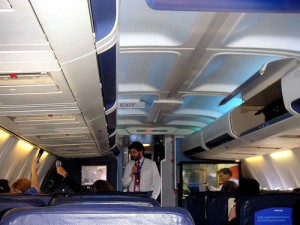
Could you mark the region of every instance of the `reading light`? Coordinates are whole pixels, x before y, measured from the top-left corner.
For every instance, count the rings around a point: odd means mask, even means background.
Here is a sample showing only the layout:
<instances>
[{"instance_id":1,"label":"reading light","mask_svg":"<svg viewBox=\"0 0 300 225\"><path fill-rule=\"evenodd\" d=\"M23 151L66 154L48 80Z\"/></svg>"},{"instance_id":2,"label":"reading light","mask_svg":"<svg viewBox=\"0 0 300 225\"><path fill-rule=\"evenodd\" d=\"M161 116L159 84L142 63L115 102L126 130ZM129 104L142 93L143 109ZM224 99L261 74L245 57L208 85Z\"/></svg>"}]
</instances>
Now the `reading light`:
<instances>
[{"instance_id":1,"label":"reading light","mask_svg":"<svg viewBox=\"0 0 300 225\"><path fill-rule=\"evenodd\" d=\"M149 144L143 144L144 147L149 147L151 145Z\"/></svg>"},{"instance_id":2,"label":"reading light","mask_svg":"<svg viewBox=\"0 0 300 225\"><path fill-rule=\"evenodd\" d=\"M3 142L4 141L9 138L10 134L5 131L1 129L0 130L0 138Z\"/></svg>"},{"instance_id":3,"label":"reading light","mask_svg":"<svg viewBox=\"0 0 300 225\"><path fill-rule=\"evenodd\" d=\"M269 155L274 159L280 159L290 157L292 156L292 151L290 150L286 150L284 151L272 153Z\"/></svg>"},{"instance_id":4,"label":"reading light","mask_svg":"<svg viewBox=\"0 0 300 225\"><path fill-rule=\"evenodd\" d=\"M41 160L43 160L48 156L48 152L44 151L41 157Z\"/></svg>"},{"instance_id":5,"label":"reading light","mask_svg":"<svg viewBox=\"0 0 300 225\"><path fill-rule=\"evenodd\" d=\"M28 151L28 152L32 150L34 146L27 142L23 140L19 140L17 144L17 148L20 149L22 149L22 151Z\"/></svg>"},{"instance_id":6,"label":"reading light","mask_svg":"<svg viewBox=\"0 0 300 225\"><path fill-rule=\"evenodd\" d=\"M263 161L263 157L261 156L257 156L253 157L247 158L245 160L249 162L252 162Z\"/></svg>"}]
</instances>

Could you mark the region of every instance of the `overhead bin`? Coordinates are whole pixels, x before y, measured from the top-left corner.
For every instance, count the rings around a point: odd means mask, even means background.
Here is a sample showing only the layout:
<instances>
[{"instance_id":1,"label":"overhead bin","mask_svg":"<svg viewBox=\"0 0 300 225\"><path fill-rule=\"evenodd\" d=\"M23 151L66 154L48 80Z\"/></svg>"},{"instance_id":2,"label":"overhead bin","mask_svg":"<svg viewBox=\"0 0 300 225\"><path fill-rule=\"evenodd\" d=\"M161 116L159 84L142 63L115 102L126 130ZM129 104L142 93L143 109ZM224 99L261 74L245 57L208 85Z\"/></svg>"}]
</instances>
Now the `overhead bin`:
<instances>
[{"instance_id":1,"label":"overhead bin","mask_svg":"<svg viewBox=\"0 0 300 225\"><path fill-rule=\"evenodd\" d=\"M117 111L115 110L110 113L111 114L106 115L107 125L107 130L109 134L110 135L115 132L117 127L116 126L117 122L116 121L117 115Z\"/></svg>"},{"instance_id":2,"label":"overhead bin","mask_svg":"<svg viewBox=\"0 0 300 225\"><path fill-rule=\"evenodd\" d=\"M118 25L119 5L119 1L113 0L90 0L91 9L93 17L93 24L95 35L95 39L96 43L97 53L103 52L109 49L117 43L118 37L118 29L117 31Z\"/></svg>"},{"instance_id":3,"label":"overhead bin","mask_svg":"<svg viewBox=\"0 0 300 225\"><path fill-rule=\"evenodd\" d=\"M228 112L213 123L203 129L203 141L205 145L208 149L211 149L228 142L233 140L237 138L237 136L233 133L231 125L231 116L230 112Z\"/></svg>"},{"instance_id":4,"label":"overhead bin","mask_svg":"<svg viewBox=\"0 0 300 225\"><path fill-rule=\"evenodd\" d=\"M275 133L281 132L287 129L291 129L294 125L297 126L297 121L299 120L300 96L299 88L300 82L300 66L296 60L293 66L286 67L280 79L271 84L263 89L243 103L242 105L232 110L232 131L238 136L244 136L264 128L265 130L265 135L277 134ZM275 128L275 124L280 124L277 131ZM266 130L270 129L269 134ZM287 126L286 127L287 123L292 123ZM269 129L270 126L273 127Z\"/></svg>"},{"instance_id":5,"label":"overhead bin","mask_svg":"<svg viewBox=\"0 0 300 225\"><path fill-rule=\"evenodd\" d=\"M91 7L91 9L93 17L93 22L96 39L96 43L97 42L108 37L111 32L113 31L115 26L116 26L117 14L117 1L109 0L92 0L90 1Z\"/></svg>"},{"instance_id":6,"label":"overhead bin","mask_svg":"<svg viewBox=\"0 0 300 225\"><path fill-rule=\"evenodd\" d=\"M102 92L104 108L106 117L107 125L107 130L109 134L116 131L117 121L117 104L116 100L117 96L116 79L116 45L110 49L98 55L98 60L100 73L100 77L102 86ZM111 148L115 144L115 140L112 144L112 140L113 139L109 138L109 144Z\"/></svg>"},{"instance_id":7,"label":"overhead bin","mask_svg":"<svg viewBox=\"0 0 300 225\"><path fill-rule=\"evenodd\" d=\"M285 59L278 60L268 63L259 71L260 75L253 79L246 85L241 85L239 92L245 100L244 103L228 112L211 124L183 141L183 151L191 155L203 152L198 149L214 149L218 147L220 149L228 149L238 147L246 144L255 142L280 133L282 136L286 131L298 128L300 125L300 94L299 90L300 80L300 65L298 59ZM234 94L239 94L236 90ZM195 143L192 145L188 142Z\"/></svg>"},{"instance_id":8,"label":"overhead bin","mask_svg":"<svg viewBox=\"0 0 300 225\"><path fill-rule=\"evenodd\" d=\"M116 109L116 98L117 94L116 83L116 46L115 46L110 49L100 54L98 54L98 61L100 73L100 77L102 85L102 92L105 110L107 115L107 112L113 109Z\"/></svg>"},{"instance_id":9,"label":"overhead bin","mask_svg":"<svg viewBox=\"0 0 300 225\"><path fill-rule=\"evenodd\" d=\"M115 129L115 133L114 131L109 137L109 143L111 152L116 156L120 154L120 150L118 145L117 144L116 145L118 136L116 131Z\"/></svg>"},{"instance_id":10,"label":"overhead bin","mask_svg":"<svg viewBox=\"0 0 300 225\"><path fill-rule=\"evenodd\" d=\"M105 112L105 116L107 123L107 131L109 135L109 146L111 149L115 145L116 135L111 135L116 133L116 122L117 114L116 110L117 106L116 102L117 94L116 80L117 74L117 53L116 36L117 32L116 28L118 11L118 1L104 0L99 1L95 0L91 0L91 8L93 20L93 25L95 34L99 72L102 90L103 103Z\"/></svg>"},{"instance_id":11,"label":"overhead bin","mask_svg":"<svg viewBox=\"0 0 300 225\"><path fill-rule=\"evenodd\" d=\"M183 139L182 148L183 152L186 156L190 156L208 150L208 149L203 143L202 129L201 131L196 132L191 135L190 135Z\"/></svg>"}]
</instances>

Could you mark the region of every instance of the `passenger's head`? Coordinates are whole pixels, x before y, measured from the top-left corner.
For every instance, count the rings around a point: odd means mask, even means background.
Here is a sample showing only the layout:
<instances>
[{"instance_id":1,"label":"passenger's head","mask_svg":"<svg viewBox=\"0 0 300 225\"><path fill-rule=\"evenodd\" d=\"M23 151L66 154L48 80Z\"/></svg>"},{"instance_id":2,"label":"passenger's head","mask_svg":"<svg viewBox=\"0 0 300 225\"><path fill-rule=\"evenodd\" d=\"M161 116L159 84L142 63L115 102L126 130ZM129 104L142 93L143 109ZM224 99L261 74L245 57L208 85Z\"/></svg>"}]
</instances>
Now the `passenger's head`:
<instances>
[{"instance_id":1,"label":"passenger's head","mask_svg":"<svg viewBox=\"0 0 300 225\"><path fill-rule=\"evenodd\" d=\"M110 184L110 183L104 180L99 180L95 181L91 187L93 192L105 192L114 191L113 187Z\"/></svg>"},{"instance_id":2,"label":"passenger's head","mask_svg":"<svg viewBox=\"0 0 300 225\"><path fill-rule=\"evenodd\" d=\"M293 192L300 192L300 188L298 187L299 188L295 188L294 187Z\"/></svg>"},{"instance_id":3,"label":"passenger's head","mask_svg":"<svg viewBox=\"0 0 300 225\"><path fill-rule=\"evenodd\" d=\"M0 193L9 193L11 189L11 186L10 188L8 180L4 179L0 179Z\"/></svg>"},{"instance_id":4,"label":"passenger's head","mask_svg":"<svg viewBox=\"0 0 300 225\"><path fill-rule=\"evenodd\" d=\"M223 168L219 170L218 173L220 180L224 183L228 181L232 176L232 171L228 168Z\"/></svg>"},{"instance_id":5,"label":"passenger's head","mask_svg":"<svg viewBox=\"0 0 300 225\"><path fill-rule=\"evenodd\" d=\"M19 179L15 181L12 185L13 192L18 193L24 193L29 189L31 188L31 180L29 179L23 178L19 178Z\"/></svg>"},{"instance_id":6,"label":"passenger's head","mask_svg":"<svg viewBox=\"0 0 300 225\"><path fill-rule=\"evenodd\" d=\"M238 185L234 182L232 181L228 181L224 183L222 187L221 192L226 193L233 193L238 187Z\"/></svg>"},{"instance_id":7,"label":"passenger's head","mask_svg":"<svg viewBox=\"0 0 300 225\"><path fill-rule=\"evenodd\" d=\"M144 155L145 148L144 148L143 144L142 144L139 142L135 142L131 143L128 147L129 150L132 158L132 159L136 161L142 158Z\"/></svg>"},{"instance_id":8,"label":"passenger's head","mask_svg":"<svg viewBox=\"0 0 300 225\"><path fill-rule=\"evenodd\" d=\"M247 179L244 179L246 180L242 181L239 187L239 191L241 195L247 195L258 194L260 191L260 186L257 180L253 179L249 179L251 178Z\"/></svg>"},{"instance_id":9,"label":"passenger's head","mask_svg":"<svg viewBox=\"0 0 300 225\"><path fill-rule=\"evenodd\" d=\"M239 187L237 189L236 194L236 198L239 198L240 196L251 195L255 195L260 193L260 185L257 180L248 178L250 179L241 179L241 181Z\"/></svg>"}]
</instances>

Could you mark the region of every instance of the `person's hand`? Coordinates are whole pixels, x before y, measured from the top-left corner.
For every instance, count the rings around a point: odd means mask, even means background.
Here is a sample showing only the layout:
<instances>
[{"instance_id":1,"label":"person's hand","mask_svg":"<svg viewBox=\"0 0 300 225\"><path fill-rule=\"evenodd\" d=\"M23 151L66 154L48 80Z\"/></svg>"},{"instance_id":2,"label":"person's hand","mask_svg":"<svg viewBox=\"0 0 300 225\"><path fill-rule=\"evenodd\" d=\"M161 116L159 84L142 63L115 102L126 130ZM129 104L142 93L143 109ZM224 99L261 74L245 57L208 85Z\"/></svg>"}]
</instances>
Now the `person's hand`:
<instances>
[{"instance_id":1,"label":"person's hand","mask_svg":"<svg viewBox=\"0 0 300 225\"><path fill-rule=\"evenodd\" d=\"M135 164L132 168L131 172L131 176L134 176L137 171L137 166Z\"/></svg>"},{"instance_id":2,"label":"person's hand","mask_svg":"<svg viewBox=\"0 0 300 225\"><path fill-rule=\"evenodd\" d=\"M203 183L204 188L205 187L209 187L209 183Z\"/></svg>"},{"instance_id":3,"label":"person's hand","mask_svg":"<svg viewBox=\"0 0 300 225\"><path fill-rule=\"evenodd\" d=\"M204 190L210 190L210 184L208 183L203 183Z\"/></svg>"},{"instance_id":4,"label":"person's hand","mask_svg":"<svg viewBox=\"0 0 300 225\"><path fill-rule=\"evenodd\" d=\"M68 174L66 170L61 166L57 166L56 169L58 174L64 177L64 179L67 175L68 177Z\"/></svg>"}]
</instances>

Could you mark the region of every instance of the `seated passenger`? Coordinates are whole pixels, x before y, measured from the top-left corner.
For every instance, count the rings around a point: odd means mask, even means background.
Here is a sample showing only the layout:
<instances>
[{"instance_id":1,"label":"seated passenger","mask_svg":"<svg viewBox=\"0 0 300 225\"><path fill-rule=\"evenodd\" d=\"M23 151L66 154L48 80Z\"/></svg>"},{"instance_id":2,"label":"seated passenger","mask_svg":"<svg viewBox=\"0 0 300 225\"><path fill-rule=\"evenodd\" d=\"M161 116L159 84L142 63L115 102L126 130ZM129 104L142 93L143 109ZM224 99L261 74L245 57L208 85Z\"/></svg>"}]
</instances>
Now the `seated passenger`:
<instances>
[{"instance_id":1,"label":"seated passenger","mask_svg":"<svg viewBox=\"0 0 300 225\"><path fill-rule=\"evenodd\" d=\"M32 179L31 180L26 178L20 178L12 184L13 193L19 193L34 194L38 194L40 191L40 186L39 184L37 172L40 166L40 164L34 160L31 166Z\"/></svg>"},{"instance_id":2,"label":"seated passenger","mask_svg":"<svg viewBox=\"0 0 300 225\"><path fill-rule=\"evenodd\" d=\"M81 193L82 192L82 188L80 184L75 181L62 166L56 166L57 175L58 174L62 176L62 181L60 190L61 188L62 190L60 191L64 192L66 187L64 186L67 185L73 192L77 193Z\"/></svg>"},{"instance_id":3,"label":"seated passenger","mask_svg":"<svg viewBox=\"0 0 300 225\"><path fill-rule=\"evenodd\" d=\"M80 184L75 181L62 166L57 166L56 169L58 174L62 176L63 178L63 184L65 184L70 188L76 193L78 193L82 192L82 188ZM94 192L107 192L114 191L114 189L109 182L100 179L96 181L95 181L91 187L91 190Z\"/></svg>"},{"instance_id":4,"label":"seated passenger","mask_svg":"<svg viewBox=\"0 0 300 225\"><path fill-rule=\"evenodd\" d=\"M246 179L242 181L240 186L238 187L236 191L236 195L235 202L237 201L239 197L247 195L255 195L260 193L260 186L257 180L253 179ZM229 213L228 220L228 225L237 225L238 223L238 221L236 219L236 206L234 205L231 209Z\"/></svg>"},{"instance_id":5,"label":"seated passenger","mask_svg":"<svg viewBox=\"0 0 300 225\"><path fill-rule=\"evenodd\" d=\"M98 180L96 181L95 181L91 187L92 191L95 192L107 192L114 191L114 189L109 182L108 182L104 180Z\"/></svg>"},{"instance_id":6,"label":"seated passenger","mask_svg":"<svg viewBox=\"0 0 300 225\"><path fill-rule=\"evenodd\" d=\"M7 193L11 192L11 186L10 188L9 183L7 179L0 179L0 193Z\"/></svg>"}]
</instances>

